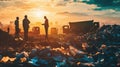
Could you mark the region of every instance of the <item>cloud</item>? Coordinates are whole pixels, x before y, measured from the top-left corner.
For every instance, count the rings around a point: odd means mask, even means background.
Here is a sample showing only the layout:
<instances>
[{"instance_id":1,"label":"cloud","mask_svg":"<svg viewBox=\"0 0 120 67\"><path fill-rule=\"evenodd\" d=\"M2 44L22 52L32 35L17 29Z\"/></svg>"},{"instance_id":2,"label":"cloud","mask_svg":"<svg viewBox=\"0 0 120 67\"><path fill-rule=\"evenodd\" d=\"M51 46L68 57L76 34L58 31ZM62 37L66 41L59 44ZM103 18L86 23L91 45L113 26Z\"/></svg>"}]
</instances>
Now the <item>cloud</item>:
<instances>
[{"instance_id":1,"label":"cloud","mask_svg":"<svg viewBox=\"0 0 120 67\"><path fill-rule=\"evenodd\" d=\"M33 8L40 6L48 6L48 5L50 1L40 0L23 0L25 1L21 0L12 0L10 1L0 1L0 11L3 7L3 9L10 7L16 7L16 9L25 9L25 10Z\"/></svg>"},{"instance_id":2,"label":"cloud","mask_svg":"<svg viewBox=\"0 0 120 67\"><path fill-rule=\"evenodd\" d=\"M81 1L77 0L52 0L53 3L51 4L55 4L57 6L67 6L68 3L75 3L76 1L76 3Z\"/></svg>"},{"instance_id":3,"label":"cloud","mask_svg":"<svg viewBox=\"0 0 120 67\"><path fill-rule=\"evenodd\" d=\"M106 17L111 17L111 18L120 18L119 14L120 15L120 12L114 12L114 11L113 12L109 12L104 14L104 16L106 16ZM112 11L112 10L111 10Z\"/></svg>"},{"instance_id":4,"label":"cloud","mask_svg":"<svg viewBox=\"0 0 120 67\"><path fill-rule=\"evenodd\" d=\"M103 7L108 6L120 6L120 0L80 0L83 2L89 4L97 4L95 5Z\"/></svg>"},{"instance_id":5,"label":"cloud","mask_svg":"<svg viewBox=\"0 0 120 67\"><path fill-rule=\"evenodd\" d=\"M3 2L5 1L0 1L0 8L4 8L9 6L14 3L10 2L12 1L7 1Z\"/></svg>"},{"instance_id":6,"label":"cloud","mask_svg":"<svg viewBox=\"0 0 120 67\"><path fill-rule=\"evenodd\" d=\"M54 5L59 6L66 6L66 3L65 2L61 3L63 2L59 2Z\"/></svg>"},{"instance_id":7,"label":"cloud","mask_svg":"<svg viewBox=\"0 0 120 67\"><path fill-rule=\"evenodd\" d=\"M70 0L54 0L54 2L53 0L51 4L54 4L54 6L66 6L67 2L68 1Z\"/></svg>"},{"instance_id":8,"label":"cloud","mask_svg":"<svg viewBox=\"0 0 120 67\"><path fill-rule=\"evenodd\" d=\"M27 6L25 7L30 6L25 2L27 1L22 2L24 1L18 0L11 1L13 0L9 1L4 1L0 2L0 6L2 10L2 8L5 9L9 7L16 7L17 10L18 8L21 9L19 8L23 9L23 7Z\"/></svg>"},{"instance_id":9,"label":"cloud","mask_svg":"<svg viewBox=\"0 0 120 67\"><path fill-rule=\"evenodd\" d=\"M119 11L120 11L120 6L114 6L116 7L112 6L108 6L110 7L97 7L92 10L98 11L102 11L112 9L116 11L116 12Z\"/></svg>"},{"instance_id":10,"label":"cloud","mask_svg":"<svg viewBox=\"0 0 120 67\"><path fill-rule=\"evenodd\" d=\"M10 0L12 1L4 2L0 2L0 11L1 9L0 14L1 14L0 17L2 17L6 19L7 17L10 18L11 18L11 14L13 17L14 15L13 20L15 16L19 15L23 16L20 14L25 14L29 12L31 12L35 9L39 9L45 11L51 12L50 15L54 15L53 17L57 15L60 16L58 19L62 17L62 18L67 17L72 17L75 21L75 18L80 19L81 19L81 16L84 16L83 19L86 19L87 16L87 19L93 17L97 18L101 18L104 19L104 17L111 18L116 18L118 17L119 19L120 13L120 0L23 0L25 1L21 0Z\"/></svg>"},{"instance_id":11,"label":"cloud","mask_svg":"<svg viewBox=\"0 0 120 67\"><path fill-rule=\"evenodd\" d=\"M84 13L73 12L69 13L71 12L58 12L60 13L56 13L60 15L73 16L88 16L88 14Z\"/></svg>"},{"instance_id":12,"label":"cloud","mask_svg":"<svg viewBox=\"0 0 120 67\"><path fill-rule=\"evenodd\" d=\"M90 4L94 4L98 6L98 7L93 10L102 10L113 9L117 11L119 11L120 9L120 0L80 0L84 3Z\"/></svg>"}]
</instances>

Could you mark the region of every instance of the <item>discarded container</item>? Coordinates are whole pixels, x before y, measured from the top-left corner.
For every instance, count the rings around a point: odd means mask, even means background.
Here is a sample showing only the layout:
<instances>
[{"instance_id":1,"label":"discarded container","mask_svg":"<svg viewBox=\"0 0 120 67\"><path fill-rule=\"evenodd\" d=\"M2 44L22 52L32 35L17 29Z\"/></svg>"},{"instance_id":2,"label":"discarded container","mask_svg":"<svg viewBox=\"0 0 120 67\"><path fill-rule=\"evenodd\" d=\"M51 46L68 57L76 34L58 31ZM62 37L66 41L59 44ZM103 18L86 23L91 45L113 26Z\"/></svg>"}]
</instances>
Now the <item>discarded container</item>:
<instances>
[{"instance_id":1,"label":"discarded container","mask_svg":"<svg viewBox=\"0 0 120 67\"><path fill-rule=\"evenodd\" d=\"M63 33L67 34L71 32L70 31L69 25L64 25L63 28Z\"/></svg>"},{"instance_id":2,"label":"discarded container","mask_svg":"<svg viewBox=\"0 0 120 67\"><path fill-rule=\"evenodd\" d=\"M51 34L53 35L57 35L58 33L58 29L56 28L51 28Z\"/></svg>"}]
</instances>

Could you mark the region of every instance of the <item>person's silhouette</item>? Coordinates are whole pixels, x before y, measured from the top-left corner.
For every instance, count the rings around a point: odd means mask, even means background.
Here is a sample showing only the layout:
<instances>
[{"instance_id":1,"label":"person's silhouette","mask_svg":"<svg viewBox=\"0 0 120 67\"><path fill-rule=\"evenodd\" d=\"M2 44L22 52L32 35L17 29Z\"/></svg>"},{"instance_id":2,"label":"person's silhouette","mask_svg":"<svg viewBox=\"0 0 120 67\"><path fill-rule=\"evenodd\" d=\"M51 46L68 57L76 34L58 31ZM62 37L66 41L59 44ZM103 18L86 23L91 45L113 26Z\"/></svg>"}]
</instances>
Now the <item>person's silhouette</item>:
<instances>
[{"instance_id":1,"label":"person's silhouette","mask_svg":"<svg viewBox=\"0 0 120 67\"><path fill-rule=\"evenodd\" d=\"M19 26L19 17L16 17L16 19L14 23L15 25L15 37L18 38L19 36L19 31L20 33Z\"/></svg>"},{"instance_id":2,"label":"person's silhouette","mask_svg":"<svg viewBox=\"0 0 120 67\"><path fill-rule=\"evenodd\" d=\"M23 20L23 24L24 34L24 40L28 40L28 33L30 21L28 20L27 15L25 15Z\"/></svg>"},{"instance_id":3,"label":"person's silhouette","mask_svg":"<svg viewBox=\"0 0 120 67\"><path fill-rule=\"evenodd\" d=\"M45 38L48 39L48 34L49 22L46 16L44 16L45 21L43 25L44 25L45 31L45 35L46 33Z\"/></svg>"},{"instance_id":4,"label":"person's silhouette","mask_svg":"<svg viewBox=\"0 0 120 67\"><path fill-rule=\"evenodd\" d=\"M2 31L3 25L0 21L0 28Z\"/></svg>"},{"instance_id":5,"label":"person's silhouette","mask_svg":"<svg viewBox=\"0 0 120 67\"><path fill-rule=\"evenodd\" d=\"M10 32L10 27L8 25L7 30L8 35Z\"/></svg>"}]
</instances>

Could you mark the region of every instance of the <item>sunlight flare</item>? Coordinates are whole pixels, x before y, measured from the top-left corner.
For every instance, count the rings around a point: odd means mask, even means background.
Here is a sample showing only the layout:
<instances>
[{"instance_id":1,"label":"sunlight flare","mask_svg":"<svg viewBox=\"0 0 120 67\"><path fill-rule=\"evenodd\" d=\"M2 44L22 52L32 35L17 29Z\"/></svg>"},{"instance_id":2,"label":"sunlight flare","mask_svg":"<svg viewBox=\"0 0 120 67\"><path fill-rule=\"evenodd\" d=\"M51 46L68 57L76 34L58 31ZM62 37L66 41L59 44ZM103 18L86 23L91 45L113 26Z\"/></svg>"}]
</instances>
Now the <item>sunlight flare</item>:
<instances>
[{"instance_id":1,"label":"sunlight flare","mask_svg":"<svg viewBox=\"0 0 120 67\"><path fill-rule=\"evenodd\" d=\"M42 10L32 10L31 13L32 11L32 16L39 18L43 17L45 15L49 14L49 12Z\"/></svg>"}]
</instances>

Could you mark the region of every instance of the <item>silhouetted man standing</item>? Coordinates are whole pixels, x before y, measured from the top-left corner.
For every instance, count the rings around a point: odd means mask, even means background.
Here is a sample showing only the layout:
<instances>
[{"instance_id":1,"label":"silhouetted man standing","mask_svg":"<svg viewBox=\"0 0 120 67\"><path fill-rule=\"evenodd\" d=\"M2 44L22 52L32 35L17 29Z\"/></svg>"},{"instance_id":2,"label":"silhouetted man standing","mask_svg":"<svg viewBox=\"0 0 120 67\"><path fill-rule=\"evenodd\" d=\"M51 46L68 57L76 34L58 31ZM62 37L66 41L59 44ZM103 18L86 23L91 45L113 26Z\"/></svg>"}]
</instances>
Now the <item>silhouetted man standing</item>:
<instances>
[{"instance_id":1,"label":"silhouetted man standing","mask_svg":"<svg viewBox=\"0 0 120 67\"><path fill-rule=\"evenodd\" d=\"M27 15L25 15L23 20L23 24L24 34L24 40L26 40L27 42L28 38L28 33L30 21L28 20Z\"/></svg>"},{"instance_id":2,"label":"silhouetted man standing","mask_svg":"<svg viewBox=\"0 0 120 67\"><path fill-rule=\"evenodd\" d=\"M46 16L44 16L45 21L43 25L44 25L46 35L45 36L46 39L48 39L48 34L49 22Z\"/></svg>"},{"instance_id":3,"label":"silhouetted man standing","mask_svg":"<svg viewBox=\"0 0 120 67\"><path fill-rule=\"evenodd\" d=\"M20 32L19 27L19 17L16 17L15 24L14 22L15 26L15 37L18 38L19 36L19 30Z\"/></svg>"}]
</instances>

